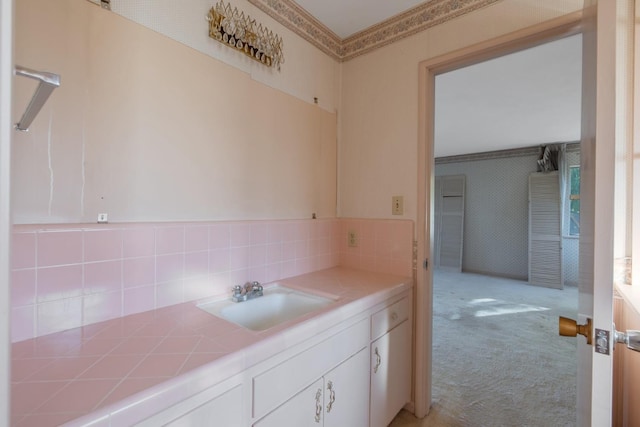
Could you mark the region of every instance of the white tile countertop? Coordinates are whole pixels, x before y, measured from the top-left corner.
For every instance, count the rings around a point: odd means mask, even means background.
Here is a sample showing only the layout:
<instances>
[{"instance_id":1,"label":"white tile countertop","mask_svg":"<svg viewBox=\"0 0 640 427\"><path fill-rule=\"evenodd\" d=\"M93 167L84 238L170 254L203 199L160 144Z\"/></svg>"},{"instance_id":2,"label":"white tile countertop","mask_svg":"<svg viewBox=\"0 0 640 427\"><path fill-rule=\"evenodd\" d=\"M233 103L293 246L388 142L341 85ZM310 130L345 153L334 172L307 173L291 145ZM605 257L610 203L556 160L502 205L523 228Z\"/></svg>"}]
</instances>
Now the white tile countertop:
<instances>
[{"instance_id":1,"label":"white tile countertop","mask_svg":"<svg viewBox=\"0 0 640 427\"><path fill-rule=\"evenodd\" d=\"M343 321L411 288L412 278L337 267L277 281L264 287L277 284L332 298L336 301L326 307L280 324L264 331L252 331L209 314L197 307L198 300L111 320L19 342L12 344L11 423L16 426L95 426L130 425L214 385L322 332Z\"/></svg>"}]
</instances>

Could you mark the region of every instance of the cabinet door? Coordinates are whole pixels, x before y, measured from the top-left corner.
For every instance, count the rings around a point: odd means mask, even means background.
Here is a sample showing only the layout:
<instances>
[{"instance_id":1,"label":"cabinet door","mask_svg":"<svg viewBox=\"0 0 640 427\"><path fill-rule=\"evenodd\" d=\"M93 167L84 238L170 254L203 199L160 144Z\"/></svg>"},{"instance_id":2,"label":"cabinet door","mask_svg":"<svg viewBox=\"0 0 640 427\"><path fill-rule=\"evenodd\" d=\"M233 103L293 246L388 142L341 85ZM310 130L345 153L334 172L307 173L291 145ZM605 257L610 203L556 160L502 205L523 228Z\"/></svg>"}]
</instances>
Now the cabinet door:
<instances>
[{"instance_id":1,"label":"cabinet door","mask_svg":"<svg viewBox=\"0 0 640 427\"><path fill-rule=\"evenodd\" d=\"M370 411L370 427L387 426L402 408L410 399L411 375L411 332L408 320L403 322L371 344L371 388Z\"/></svg>"},{"instance_id":2,"label":"cabinet door","mask_svg":"<svg viewBox=\"0 0 640 427\"><path fill-rule=\"evenodd\" d=\"M324 406L324 398L323 394L324 384L324 380L321 378L305 389L293 397L269 414L254 424L254 427L281 427L285 426L308 427L315 427L323 425ZM290 374L295 375L295 373Z\"/></svg>"},{"instance_id":3,"label":"cabinet door","mask_svg":"<svg viewBox=\"0 0 640 427\"><path fill-rule=\"evenodd\" d=\"M369 364L367 347L359 352L324 376L324 400L325 404L324 427L367 427L369 419L369 397L367 392L369 385Z\"/></svg>"}]
</instances>

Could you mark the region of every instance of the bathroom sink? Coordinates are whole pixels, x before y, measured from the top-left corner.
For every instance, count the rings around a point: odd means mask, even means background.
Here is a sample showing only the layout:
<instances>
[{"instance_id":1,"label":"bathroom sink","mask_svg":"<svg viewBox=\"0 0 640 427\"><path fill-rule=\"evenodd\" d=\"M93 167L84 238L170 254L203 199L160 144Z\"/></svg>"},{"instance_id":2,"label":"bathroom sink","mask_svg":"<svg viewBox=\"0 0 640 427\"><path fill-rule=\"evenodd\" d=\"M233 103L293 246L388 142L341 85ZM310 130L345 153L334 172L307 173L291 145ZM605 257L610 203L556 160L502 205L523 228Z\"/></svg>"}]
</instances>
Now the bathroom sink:
<instances>
[{"instance_id":1,"label":"bathroom sink","mask_svg":"<svg viewBox=\"0 0 640 427\"><path fill-rule=\"evenodd\" d=\"M335 301L334 299L316 295L278 285L265 287L263 296L243 302L233 302L229 299L206 302L198 304L199 308L209 313L254 331L260 331L268 329L279 324L327 306Z\"/></svg>"}]
</instances>

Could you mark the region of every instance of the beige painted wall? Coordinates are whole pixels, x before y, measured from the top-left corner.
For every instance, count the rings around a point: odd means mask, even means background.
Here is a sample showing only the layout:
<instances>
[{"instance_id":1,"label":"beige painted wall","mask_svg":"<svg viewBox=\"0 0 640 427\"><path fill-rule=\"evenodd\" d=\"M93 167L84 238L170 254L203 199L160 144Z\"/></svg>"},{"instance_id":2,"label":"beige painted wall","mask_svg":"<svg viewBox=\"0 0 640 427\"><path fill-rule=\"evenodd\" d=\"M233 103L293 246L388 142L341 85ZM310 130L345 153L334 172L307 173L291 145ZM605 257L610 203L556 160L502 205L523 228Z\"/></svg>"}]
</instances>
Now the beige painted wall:
<instances>
[{"instance_id":1,"label":"beige painted wall","mask_svg":"<svg viewBox=\"0 0 640 427\"><path fill-rule=\"evenodd\" d=\"M13 223L95 222L99 213L108 213L111 222L189 220L308 218L315 212L320 217L336 216L336 113L255 81L250 75L83 0L22 0L16 3L16 64L61 74L61 87L55 91L28 132L15 134L12 170ZM33 92L36 83L22 78L15 78L14 118L17 122Z\"/></svg>"},{"instance_id":2,"label":"beige painted wall","mask_svg":"<svg viewBox=\"0 0 640 427\"><path fill-rule=\"evenodd\" d=\"M111 10L115 13L119 14L232 66L250 75L252 79L308 102L313 102L314 97L318 98L318 106L334 112L338 106L340 69L340 63L312 46L302 38L271 18L247 0L231 0L223 2L241 11L269 29L282 38L285 61L280 70L263 66L257 62L221 43L213 41L208 35L208 23L203 19L209 9L219 2L211 0L155 0L151 1L131 0L111 0Z\"/></svg>"},{"instance_id":3,"label":"beige painted wall","mask_svg":"<svg viewBox=\"0 0 640 427\"><path fill-rule=\"evenodd\" d=\"M13 168L13 209L14 223L93 222L100 212L108 213L111 221L246 219L269 218L305 218L315 212L322 217L335 216L335 196L339 192L338 213L344 217L391 218L391 195L404 195L404 218L417 219L417 73L418 62L579 9L583 1L511 0L500 2L342 64L342 77L336 77L337 67L315 57L322 54L305 42L292 43L286 52L288 78L230 66L82 0L22 0L16 4L16 63L61 73L62 82L27 134L16 135ZM32 93L34 83L16 78L14 115L18 118ZM319 88L311 88L308 69L297 67L299 57L309 66L323 64L314 73ZM326 94L319 107L304 99L316 91ZM336 98L342 98L339 113L334 113ZM338 119L340 124L338 153L336 147Z\"/></svg>"},{"instance_id":4,"label":"beige painted wall","mask_svg":"<svg viewBox=\"0 0 640 427\"><path fill-rule=\"evenodd\" d=\"M391 218L391 196L404 195L404 218L417 219L418 64L422 61L581 9L583 1L573 0L505 0L437 26L396 43L344 63L342 81L343 88L340 112L339 177L339 215L346 217Z\"/></svg>"}]
</instances>

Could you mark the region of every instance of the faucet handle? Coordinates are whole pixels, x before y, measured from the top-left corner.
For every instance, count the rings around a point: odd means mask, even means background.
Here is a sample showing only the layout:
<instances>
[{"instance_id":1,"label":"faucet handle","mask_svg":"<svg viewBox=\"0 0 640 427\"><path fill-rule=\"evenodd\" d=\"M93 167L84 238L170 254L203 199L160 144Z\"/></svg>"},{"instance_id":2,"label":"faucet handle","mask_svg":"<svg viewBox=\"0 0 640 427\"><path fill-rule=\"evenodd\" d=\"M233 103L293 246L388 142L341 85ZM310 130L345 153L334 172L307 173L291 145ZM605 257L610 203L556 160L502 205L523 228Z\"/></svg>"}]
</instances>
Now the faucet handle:
<instances>
[{"instance_id":1,"label":"faucet handle","mask_svg":"<svg viewBox=\"0 0 640 427\"><path fill-rule=\"evenodd\" d=\"M240 285L236 285L232 288L233 292L233 295L236 296L240 296L242 293L242 289L243 289Z\"/></svg>"}]
</instances>

